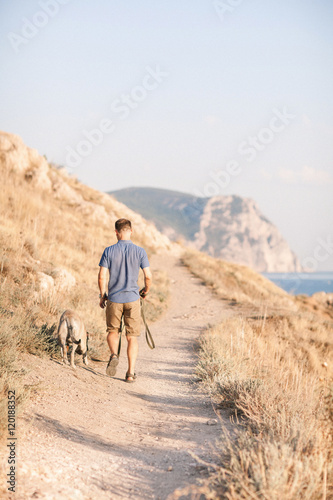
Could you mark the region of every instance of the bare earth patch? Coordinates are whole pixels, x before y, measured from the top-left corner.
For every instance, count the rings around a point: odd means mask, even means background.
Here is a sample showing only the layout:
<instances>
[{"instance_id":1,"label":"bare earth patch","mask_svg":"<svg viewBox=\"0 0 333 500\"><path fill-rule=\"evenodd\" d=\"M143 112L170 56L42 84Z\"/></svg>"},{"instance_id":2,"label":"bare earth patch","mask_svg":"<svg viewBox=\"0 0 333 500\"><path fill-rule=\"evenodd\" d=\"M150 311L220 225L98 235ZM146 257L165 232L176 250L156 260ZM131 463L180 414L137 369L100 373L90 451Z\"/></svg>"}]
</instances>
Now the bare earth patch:
<instances>
[{"instance_id":1,"label":"bare earth patch","mask_svg":"<svg viewBox=\"0 0 333 500\"><path fill-rule=\"evenodd\" d=\"M26 365L30 371L26 378L26 383L39 383L42 390L26 408L18 423L18 475L16 499L38 498L43 499L166 499L176 489L192 484L200 484L200 479L207 477L207 469L195 461L189 453L193 452L208 463L218 460L211 449L221 433L220 425L207 425L208 421L216 418L208 396L200 392L193 378L196 355L194 349L197 338L208 324L212 325L234 313L172 256L153 256L153 267L167 270L170 280L170 306L163 318L151 326L157 348L153 352L147 347L143 334L140 340L140 351L137 366L137 382L128 385L124 381L126 366L125 340L123 344L120 362L116 376L110 379L105 373L106 363L90 361L89 366L79 365L76 372L58 362L25 355Z\"/></svg>"}]
</instances>

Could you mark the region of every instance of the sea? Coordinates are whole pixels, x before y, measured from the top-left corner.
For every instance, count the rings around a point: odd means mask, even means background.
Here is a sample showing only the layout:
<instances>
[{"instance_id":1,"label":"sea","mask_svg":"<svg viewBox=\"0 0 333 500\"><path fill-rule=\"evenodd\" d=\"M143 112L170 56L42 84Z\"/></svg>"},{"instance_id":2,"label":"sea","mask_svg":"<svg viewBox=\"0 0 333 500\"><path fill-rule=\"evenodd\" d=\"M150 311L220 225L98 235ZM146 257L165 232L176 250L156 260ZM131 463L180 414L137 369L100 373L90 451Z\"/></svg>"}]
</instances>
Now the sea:
<instances>
[{"instance_id":1,"label":"sea","mask_svg":"<svg viewBox=\"0 0 333 500\"><path fill-rule=\"evenodd\" d=\"M318 292L333 293L333 271L328 272L300 273L261 273L267 278L284 290L293 295L299 295L301 294L310 296Z\"/></svg>"}]
</instances>

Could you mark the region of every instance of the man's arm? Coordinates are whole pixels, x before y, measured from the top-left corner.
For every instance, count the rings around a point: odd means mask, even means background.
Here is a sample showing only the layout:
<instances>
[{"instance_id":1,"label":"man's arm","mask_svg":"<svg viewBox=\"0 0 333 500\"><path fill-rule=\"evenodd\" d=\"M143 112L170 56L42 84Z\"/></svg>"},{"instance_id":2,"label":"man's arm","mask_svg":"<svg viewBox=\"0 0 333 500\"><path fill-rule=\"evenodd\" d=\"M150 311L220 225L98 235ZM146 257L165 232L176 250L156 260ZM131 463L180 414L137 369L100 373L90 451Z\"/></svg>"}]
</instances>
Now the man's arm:
<instances>
[{"instance_id":1,"label":"man's arm","mask_svg":"<svg viewBox=\"0 0 333 500\"><path fill-rule=\"evenodd\" d=\"M152 282L152 274L149 266L145 268L143 268L144 278L145 286L140 292L141 297L144 298L149 292Z\"/></svg>"},{"instance_id":2,"label":"man's arm","mask_svg":"<svg viewBox=\"0 0 333 500\"><path fill-rule=\"evenodd\" d=\"M108 269L104 267L100 266L100 268L98 276L98 284L100 292L100 307L103 308L105 307L105 301L106 301L105 297L107 286L107 277Z\"/></svg>"}]
</instances>

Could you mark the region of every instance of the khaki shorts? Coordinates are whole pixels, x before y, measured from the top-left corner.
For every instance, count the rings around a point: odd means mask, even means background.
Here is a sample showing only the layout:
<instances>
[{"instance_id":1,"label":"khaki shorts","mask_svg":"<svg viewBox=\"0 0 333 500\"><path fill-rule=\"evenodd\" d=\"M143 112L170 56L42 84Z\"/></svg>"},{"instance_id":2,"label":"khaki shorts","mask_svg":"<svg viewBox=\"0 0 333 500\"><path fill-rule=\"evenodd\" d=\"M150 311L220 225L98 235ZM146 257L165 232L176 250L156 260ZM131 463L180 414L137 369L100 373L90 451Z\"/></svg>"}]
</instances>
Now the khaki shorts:
<instances>
[{"instance_id":1,"label":"khaki shorts","mask_svg":"<svg viewBox=\"0 0 333 500\"><path fill-rule=\"evenodd\" d=\"M121 318L124 313L124 321L126 329L126 335L131 336L140 336L141 322L140 299L136 301L127 303L115 303L107 300L106 315L107 333L115 332L120 333Z\"/></svg>"}]
</instances>

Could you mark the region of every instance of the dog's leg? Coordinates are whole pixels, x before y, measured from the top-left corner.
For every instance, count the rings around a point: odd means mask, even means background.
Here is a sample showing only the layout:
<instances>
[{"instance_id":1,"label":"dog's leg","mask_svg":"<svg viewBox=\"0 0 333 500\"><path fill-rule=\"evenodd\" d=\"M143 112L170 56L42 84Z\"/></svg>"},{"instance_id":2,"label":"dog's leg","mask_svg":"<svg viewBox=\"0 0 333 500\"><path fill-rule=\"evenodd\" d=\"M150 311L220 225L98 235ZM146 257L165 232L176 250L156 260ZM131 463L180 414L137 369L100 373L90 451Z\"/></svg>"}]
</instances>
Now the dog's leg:
<instances>
[{"instance_id":1,"label":"dog's leg","mask_svg":"<svg viewBox=\"0 0 333 500\"><path fill-rule=\"evenodd\" d=\"M81 342L82 353L83 359L83 363L86 365L88 365L87 351L88 351L88 334L86 339L83 338Z\"/></svg>"},{"instance_id":2,"label":"dog's leg","mask_svg":"<svg viewBox=\"0 0 333 500\"><path fill-rule=\"evenodd\" d=\"M70 360L71 358L70 364L72 368L76 369L76 367L74 361L75 356L75 352L77 348L77 344L74 344L73 342L72 346L71 355Z\"/></svg>"},{"instance_id":3,"label":"dog's leg","mask_svg":"<svg viewBox=\"0 0 333 500\"><path fill-rule=\"evenodd\" d=\"M62 316L59 323L58 330L58 344L60 345L61 351L61 356L64 364L70 364L68 363L67 352L67 338L68 334L67 327L67 322L63 318L64 314Z\"/></svg>"},{"instance_id":4,"label":"dog's leg","mask_svg":"<svg viewBox=\"0 0 333 500\"><path fill-rule=\"evenodd\" d=\"M66 344L62 345L61 346L61 356L63 360L63 363L67 365L69 364L67 356L67 348Z\"/></svg>"},{"instance_id":5,"label":"dog's leg","mask_svg":"<svg viewBox=\"0 0 333 500\"><path fill-rule=\"evenodd\" d=\"M86 365L88 365L87 351L87 349L83 355L83 363Z\"/></svg>"}]
</instances>

